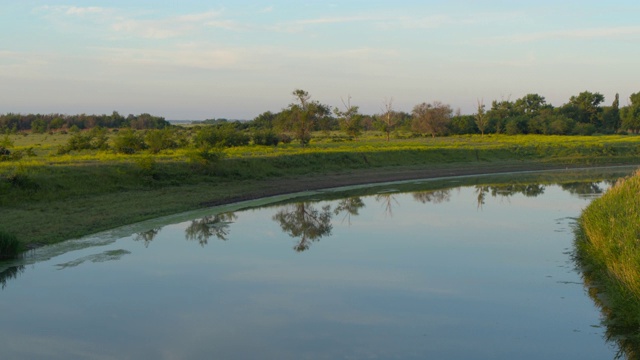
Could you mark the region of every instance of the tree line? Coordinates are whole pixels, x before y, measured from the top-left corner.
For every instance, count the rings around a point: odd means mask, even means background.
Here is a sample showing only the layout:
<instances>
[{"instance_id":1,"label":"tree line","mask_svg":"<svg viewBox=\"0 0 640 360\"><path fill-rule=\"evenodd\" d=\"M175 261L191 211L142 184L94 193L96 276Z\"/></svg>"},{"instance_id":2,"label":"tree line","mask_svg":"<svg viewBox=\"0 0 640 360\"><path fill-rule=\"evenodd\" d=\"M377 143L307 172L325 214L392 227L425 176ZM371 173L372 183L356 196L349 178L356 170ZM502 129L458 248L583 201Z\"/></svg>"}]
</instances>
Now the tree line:
<instances>
[{"instance_id":1,"label":"tree line","mask_svg":"<svg viewBox=\"0 0 640 360\"><path fill-rule=\"evenodd\" d=\"M88 129L92 129L97 127L106 128L158 129L163 129L171 124L162 117L154 116L147 113L136 115L130 114L126 117L121 115L116 111L109 115L95 115L79 114L75 115L55 114L23 114L9 113L0 115L0 132L5 134L29 131L36 133L43 133L53 131L71 131Z\"/></svg>"},{"instance_id":2,"label":"tree line","mask_svg":"<svg viewBox=\"0 0 640 360\"><path fill-rule=\"evenodd\" d=\"M415 105L410 113L394 109L393 98L385 99L378 114L369 115L360 113L358 106L351 104L351 97L342 100L342 106L332 108L313 99L307 91L297 89L292 92L293 102L277 113L267 111L248 121L229 121L225 119L210 119L198 123L208 126L210 130L199 133L196 142L215 143L225 141L227 146L243 145L251 140L250 133L255 144L270 145L295 140L304 146L308 144L314 131L343 131L348 138L356 139L364 132L372 130L382 131L388 141L395 132L411 133L417 136L438 136L472 134L510 134L581 135L627 133L637 133L640 129L640 92L631 95L629 104L621 108L618 93L610 106L606 105L603 94L586 91L571 97L566 104L556 107L546 102L545 98L538 94L528 94L516 100L504 99L485 104L483 100L478 100L476 114L464 115L447 104L438 101L426 102ZM147 114L122 116L115 111L110 115L10 114L0 115L0 133L27 131L38 132L100 128L160 129L171 126L164 118Z\"/></svg>"}]
</instances>

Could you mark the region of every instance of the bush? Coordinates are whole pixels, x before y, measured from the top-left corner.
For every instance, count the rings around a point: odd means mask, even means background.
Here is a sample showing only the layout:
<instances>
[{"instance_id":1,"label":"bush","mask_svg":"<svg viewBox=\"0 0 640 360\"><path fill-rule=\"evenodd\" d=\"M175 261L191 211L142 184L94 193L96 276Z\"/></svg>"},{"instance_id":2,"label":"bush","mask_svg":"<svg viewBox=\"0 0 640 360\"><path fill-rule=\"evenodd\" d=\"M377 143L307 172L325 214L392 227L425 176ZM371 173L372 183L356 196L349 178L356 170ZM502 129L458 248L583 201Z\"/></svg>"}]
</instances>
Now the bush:
<instances>
[{"instance_id":1,"label":"bush","mask_svg":"<svg viewBox=\"0 0 640 360\"><path fill-rule=\"evenodd\" d=\"M251 139L248 135L243 132L238 130L231 124L224 124L223 125L203 127L199 129L194 138L194 144L198 147L207 147L226 146L228 147L248 145Z\"/></svg>"},{"instance_id":2,"label":"bush","mask_svg":"<svg viewBox=\"0 0 640 360\"><path fill-rule=\"evenodd\" d=\"M280 141L279 137L272 131L269 130L265 131L258 131L254 132L253 137L253 143L256 145L277 146Z\"/></svg>"},{"instance_id":3,"label":"bush","mask_svg":"<svg viewBox=\"0 0 640 360\"><path fill-rule=\"evenodd\" d=\"M146 146L143 135L140 133L130 129L126 129L119 132L113 139L112 145L114 150L119 153L128 154L132 154L138 151L142 150L146 148Z\"/></svg>"},{"instance_id":4,"label":"bush","mask_svg":"<svg viewBox=\"0 0 640 360\"><path fill-rule=\"evenodd\" d=\"M0 259L9 259L17 257L20 251L20 245L18 240L16 236L12 234L0 230Z\"/></svg>"},{"instance_id":5,"label":"bush","mask_svg":"<svg viewBox=\"0 0 640 360\"><path fill-rule=\"evenodd\" d=\"M576 123L573 129L573 134L578 135L592 135L596 132L596 128L595 125L587 123Z\"/></svg>"}]
</instances>

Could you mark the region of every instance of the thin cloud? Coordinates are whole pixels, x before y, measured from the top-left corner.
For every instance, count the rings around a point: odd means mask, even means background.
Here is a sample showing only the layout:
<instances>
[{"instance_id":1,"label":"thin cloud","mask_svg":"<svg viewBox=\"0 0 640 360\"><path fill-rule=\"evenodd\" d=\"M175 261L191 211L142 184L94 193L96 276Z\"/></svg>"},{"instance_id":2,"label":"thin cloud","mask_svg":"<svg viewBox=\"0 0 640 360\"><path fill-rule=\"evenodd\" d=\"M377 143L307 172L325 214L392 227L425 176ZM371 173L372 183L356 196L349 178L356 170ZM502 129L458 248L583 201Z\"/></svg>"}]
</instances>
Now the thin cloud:
<instances>
[{"instance_id":1,"label":"thin cloud","mask_svg":"<svg viewBox=\"0 0 640 360\"><path fill-rule=\"evenodd\" d=\"M494 38L496 42L508 41L518 43L536 42L540 41L566 39L572 40L581 39L585 40L600 39L609 39L614 40L623 37L631 36L635 37L640 36L640 26L629 26L625 27L592 28L584 29L580 29L557 31L540 32L536 33L523 34Z\"/></svg>"}]
</instances>

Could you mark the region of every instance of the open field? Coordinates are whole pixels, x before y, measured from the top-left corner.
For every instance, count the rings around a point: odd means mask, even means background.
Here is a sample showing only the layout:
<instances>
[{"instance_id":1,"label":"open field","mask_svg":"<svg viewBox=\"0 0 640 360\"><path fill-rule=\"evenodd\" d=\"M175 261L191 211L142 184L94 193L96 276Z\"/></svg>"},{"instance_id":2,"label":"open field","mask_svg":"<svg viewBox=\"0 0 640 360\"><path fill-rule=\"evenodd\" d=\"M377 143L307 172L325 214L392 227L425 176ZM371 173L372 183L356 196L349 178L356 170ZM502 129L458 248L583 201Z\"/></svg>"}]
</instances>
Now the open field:
<instances>
[{"instance_id":1,"label":"open field","mask_svg":"<svg viewBox=\"0 0 640 360\"><path fill-rule=\"evenodd\" d=\"M193 148L189 147L161 151L158 155L143 151L132 154L121 154L108 150L87 150L59 155L57 149L69 140L69 134L11 135L12 150L33 154L18 160L0 161L0 230L16 235L23 248L56 242L147 219L215 204L296 191L384 181L494 172L621 164L640 164L640 136L510 136L498 135L394 139L388 143L381 134L372 133L353 142L334 134L315 134L310 146L302 147L297 144L281 144L276 147L251 145L223 149L224 159L208 163L194 161Z\"/></svg>"}]
</instances>

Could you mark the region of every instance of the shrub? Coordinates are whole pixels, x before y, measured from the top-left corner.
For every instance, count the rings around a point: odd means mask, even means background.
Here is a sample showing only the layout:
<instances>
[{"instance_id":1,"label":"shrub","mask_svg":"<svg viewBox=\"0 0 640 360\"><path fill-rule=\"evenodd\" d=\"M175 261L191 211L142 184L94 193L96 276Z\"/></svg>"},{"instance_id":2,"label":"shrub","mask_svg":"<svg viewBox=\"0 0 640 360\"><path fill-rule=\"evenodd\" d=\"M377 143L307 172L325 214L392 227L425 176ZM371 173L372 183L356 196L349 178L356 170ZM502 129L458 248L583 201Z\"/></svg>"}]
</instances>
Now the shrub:
<instances>
[{"instance_id":1,"label":"shrub","mask_svg":"<svg viewBox=\"0 0 640 360\"><path fill-rule=\"evenodd\" d=\"M112 144L113 148L116 152L126 154L132 154L138 151L142 150L146 148L146 146L143 135L139 132L129 129L124 129L126 130L119 131L117 135L113 137Z\"/></svg>"},{"instance_id":2,"label":"shrub","mask_svg":"<svg viewBox=\"0 0 640 360\"><path fill-rule=\"evenodd\" d=\"M258 131L254 132L253 137L253 143L256 145L277 146L280 141L279 137L272 131L269 130L265 131Z\"/></svg>"},{"instance_id":3,"label":"shrub","mask_svg":"<svg viewBox=\"0 0 640 360\"><path fill-rule=\"evenodd\" d=\"M208 147L225 146L230 147L248 145L250 141L250 137L243 132L238 130L231 124L223 124L223 125L203 127L199 129L194 138L194 144L198 147L203 147L210 146Z\"/></svg>"}]
</instances>

